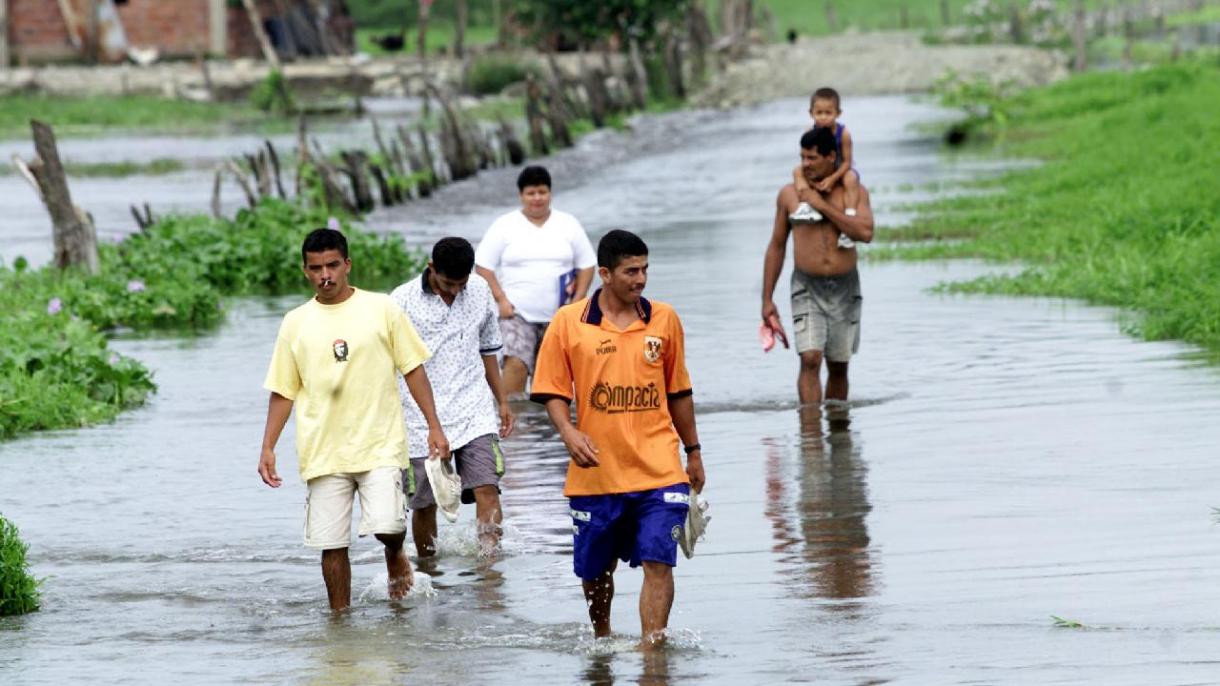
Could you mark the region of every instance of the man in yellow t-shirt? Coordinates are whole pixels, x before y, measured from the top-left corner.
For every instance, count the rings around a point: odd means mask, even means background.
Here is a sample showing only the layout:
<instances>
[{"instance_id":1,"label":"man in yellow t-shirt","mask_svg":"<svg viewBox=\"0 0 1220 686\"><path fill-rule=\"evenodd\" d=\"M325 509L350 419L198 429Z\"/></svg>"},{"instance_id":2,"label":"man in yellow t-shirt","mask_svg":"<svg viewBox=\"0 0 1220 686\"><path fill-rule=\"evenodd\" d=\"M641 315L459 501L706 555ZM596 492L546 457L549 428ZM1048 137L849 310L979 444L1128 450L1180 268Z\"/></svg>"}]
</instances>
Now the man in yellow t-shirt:
<instances>
[{"instance_id":1,"label":"man in yellow t-shirt","mask_svg":"<svg viewBox=\"0 0 1220 686\"><path fill-rule=\"evenodd\" d=\"M356 289L347 282L351 266L345 236L328 228L311 231L302 245L303 269L317 295L283 318L265 383L270 398L258 472L265 483L275 489L283 483L276 470L275 446L292 410L296 407L296 443L300 474L307 485L305 545L322 550L322 570L332 611L350 606L351 570L348 556L353 498L358 493L361 501L360 535L374 534L385 546L390 599L404 598L414 579L404 548L406 523L400 471L407 466L408 447L402 421L396 374L403 374L409 390L428 422L428 452L447 459L450 451L436 413L431 389L423 364L430 354L407 318L388 296Z\"/></svg>"},{"instance_id":2,"label":"man in yellow t-shirt","mask_svg":"<svg viewBox=\"0 0 1220 686\"><path fill-rule=\"evenodd\" d=\"M614 594L613 573L619 558L645 570L640 602L642 647L662 644L674 595L673 568L692 489L701 493L705 477L695 419L691 384L684 361L684 329L671 306L641 297L647 280L648 248L637 235L616 229L600 239L597 255L602 288L588 298L559 309L546 332L538 357L530 399L544 404L571 457L564 492L569 498L574 534L574 571L581 579L596 637L610 635L610 609ZM679 438L688 457L685 469L678 454ZM577 425L571 423L570 402L577 402Z\"/></svg>"}]
</instances>

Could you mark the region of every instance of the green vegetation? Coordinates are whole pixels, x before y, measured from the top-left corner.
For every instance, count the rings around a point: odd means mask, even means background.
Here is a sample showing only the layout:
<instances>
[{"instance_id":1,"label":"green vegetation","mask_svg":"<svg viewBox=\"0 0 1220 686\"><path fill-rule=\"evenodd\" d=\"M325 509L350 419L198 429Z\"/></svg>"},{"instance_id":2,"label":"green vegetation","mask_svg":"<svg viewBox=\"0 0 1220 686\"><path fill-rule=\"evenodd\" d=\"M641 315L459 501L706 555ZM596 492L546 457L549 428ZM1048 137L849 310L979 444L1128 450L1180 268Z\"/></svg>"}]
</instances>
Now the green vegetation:
<instances>
[{"instance_id":1,"label":"green vegetation","mask_svg":"<svg viewBox=\"0 0 1220 686\"><path fill-rule=\"evenodd\" d=\"M1076 620L1068 619L1055 615L1050 615L1053 622L1054 627L1059 628L1082 629L1087 628L1084 624Z\"/></svg>"},{"instance_id":2,"label":"green vegetation","mask_svg":"<svg viewBox=\"0 0 1220 686\"><path fill-rule=\"evenodd\" d=\"M0 617L29 613L39 609L38 581L30 573L26 559L27 545L20 540L16 526L0 515Z\"/></svg>"},{"instance_id":3,"label":"green vegetation","mask_svg":"<svg viewBox=\"0 0 1220 686\"><path fill-rule=\"evenodd\" d=\"M252 89L249 95L250 104L255 108L263 112L272 112L283 115L290 114L296 111L296 104L283 74L277 70L271 70L265 78Z\"/></svg>"},{"instance_id":4,"label":"green vegetation","mask_svg":"<svg viewBox=\"0 0 1220 686\"><path fill-rule=\"evenodd\" d=\"M511 56L485 55L472 60L467 80L467 90L475 95L492 95L500 93L506 86L526 80L528 74L532 73L540 79L543 73L540 66L532 62L524 62Z\"/></svg>"},{"instance_id":5,"label":"green vegetation","mask_svg":"<svg viewBox=\"0 0 1220 686\"><path fill-rule=\"evenodd\" d=\"M923 207L916 222L889 235L919 243L893 249L898 255L913 258L971 257L997 261L1021 261L1027 267L1015 276L991 276L947 287L954 291L1069 297L1128 310L1124 329L1151 340L1180 339L1220 352L1220 229L1220 173L1215 151L1220 148L1220 122L1212 105L1220 100L1220 66L1202 59L1129 73L1092 73L1002 99L1005 121L984 122L979 127L1002 143L1001 153L1044 159L1044 165L1004 175L1000 191L938 200Z\"/></svg>"},{"instance_id":6,"label":"green vegetation","mask_svg":"<svg viewBox=\"0 0 1220 686\"><path fill-rule=\"evenodd\" d=\"M1213 5L1208 7L1202 7L1195 11L1171 16L1166 19L1167 25L1171 27L1188 26L1220 22L1220 6Z\"/></svg>"},{"instance_id":7,"label":"green vegetation","mask_svg":"<svg viewBox=\"0 0 1220 686\"><path fill-rule=\"evenodd\" d=\"M408 27L402 35L404 44L400 51L388 51L375 41L376 38L399 33L403 29L399 26L388 25L367 27L363 26L356 31L357 47L359 51L373 56L403 54L414 55L417 51L417 30ZM430 55L435 55L441 52L447 53L453 45L455 34L454 23L447 21L430 21L425 38L427 50ZM495 43L497 36L495 28L489 25L468 25L463 41L467 47L484 46Z\"/></svg>"},{"instance_id":8,"label":"green vegetation","mask_svg":"<svg viewBox=\"0 0 1220 686\"><path fill-rule=\"evenodd\" d=\"M0 268L0 309L7 314L0 336L0 440L28 431L81 426L109 420L125 409L141 405L155 388L148 370L136 361L108 350L104 331L194 330L214 325L223 317L223 296L306 292L307 286L300 268L299 243L309 228L327 224L325 212L270 198L252 210L242 210L233 221L200 215L166 217L145 231L118 243L99 245L100 273L93 277L76 270L60 271L50 267L30 271L21 259L11 268ZM350 225L343 227L354 255L353 281L365 287L384 288L411 277L422 269L425 259L395 235L383 237Z\"/></svg>"},{"instance_id":9,"label":"green vegetation","mask_svg":"<svg viewBox=\"0 0 1220 686\"><path fill-rule=\"evenodd\" d=\"M83 135L113 133L116 129L133 131L142 134L218 130L244 124L250 125L268 122L266 115L245 104L199 103L139 95L74 97L20 94L0 97L0 138L24 138L29 136L29 119L38 119L51 123L59 135Z\"/></svg>"},{"instance_id":10,"label":"green vegetation","mask_svg":"<svg viewBox=\"0 0 1220 686\"><path fill-rule=\"evenodd\" d=\"M113 162L79 163L68 161L64 161L65 172L69 179L80 177L123 177L137 175L149 176L169 174L185 170L187 166L182 160L173 158L157 158L147 162L127 161ZM0 166L0 175L11 175L17 172L10 166Z\"/></svg>"}]
</instances>

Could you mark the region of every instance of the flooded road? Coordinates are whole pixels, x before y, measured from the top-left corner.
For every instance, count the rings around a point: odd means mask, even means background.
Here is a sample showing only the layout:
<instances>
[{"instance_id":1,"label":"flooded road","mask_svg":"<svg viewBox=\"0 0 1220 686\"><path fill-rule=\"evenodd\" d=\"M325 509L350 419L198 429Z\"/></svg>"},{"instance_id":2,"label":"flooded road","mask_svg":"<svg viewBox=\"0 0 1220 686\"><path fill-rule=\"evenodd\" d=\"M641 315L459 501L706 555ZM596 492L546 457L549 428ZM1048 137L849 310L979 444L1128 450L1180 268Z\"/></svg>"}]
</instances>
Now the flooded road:
<instances>
[{"instance_id":1,"label":"flooded road","mask_svg":"<svg viewBox=\"0 0 1220 686\"><path fill-rule=\"evenodd\" d=\"M316 554L300 546L304 487L293 478L272 492L254 474L267 396L259 389L281 314L302 298L240 301L219 333L191 339L120 341L115 346L154 367L161 390L149 406L95 429L48 434L0 444L0 510L21 527L37 575L47 577L41 613L0 620L0 679L5 684L115 683L472 684L879 684L1215 683L1218 603L1215 446L1220 444L1220 373L1195 363L1184 345L1139 343L1120 334L1113 312L1059 301L934 295L927 288L988 269L975 264L863 264L863 343L852 365L852 405L845 416L801 417L795 407L796 356L788 350L762 354L756 338L762 255L778 189L795 160L805 104L789 101L740 112L676 114L641 123L634 135L598 134L553 161L557 207L578 215L594 237L619 226L639 230L652 249L648 296L674 304L684 320L713 520L694 560L679 559L671 649L650 658L635 652L639 571L619 569L613 621L622 638L593 641L570 558L570 523L560 489L567 458L539 410L524 406L518 435L507 442L505 555L492 562L477 560L471 512L441 531L442 555L406 602L389 605L378 544L363 539L354 546L354 609L338 619L329 618ZM947 161L909 125L940 115L899 97L845 102L863 176L884 224L900 220L899 208L927 185L989 172L985 164ZM478 238L493 217L515 205L513 173L502 170L447 188L436 199L373 217L423 243L448 232ZM290 430L279 449L283 474L294 469ZM1084 628L1056 628L1052 615L1083 623ZM788 288L782 278L776 301L786 313Z\"/></svg>"}]
</instances>

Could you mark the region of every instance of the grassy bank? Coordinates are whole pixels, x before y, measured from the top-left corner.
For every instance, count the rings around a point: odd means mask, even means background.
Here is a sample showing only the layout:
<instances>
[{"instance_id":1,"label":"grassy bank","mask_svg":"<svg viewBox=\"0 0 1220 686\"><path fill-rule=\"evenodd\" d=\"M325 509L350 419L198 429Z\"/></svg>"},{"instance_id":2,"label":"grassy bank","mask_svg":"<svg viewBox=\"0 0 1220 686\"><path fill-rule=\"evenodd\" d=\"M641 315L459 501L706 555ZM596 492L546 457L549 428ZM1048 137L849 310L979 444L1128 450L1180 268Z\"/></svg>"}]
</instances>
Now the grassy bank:
<instances>
[{"instance_id":1,"label":"grassy bank","mask_svg":"<svg viewBox=\"0 0 1220 686\"><path fill-rule=\"evenodd\" d=\"M148 331L161 330L191 331L213 326L223 318L222 302L225 296L309 292L300 268L299 244L308 229L327 223L325 212L278 200L266 200L255 209L241 211L233 221L202 215L166 217L145 231L118 243L99 245L100 273L95 276L48 267L30 271L20 263L0 269L0 307L7 321L0 334L0 440L29 431L83 426L111 419L122 411L142 404L155 389L150 372L140 363L109 350L105 332L116 330ZM371 288L387 288L418 273L425 261L418 252L407 248L399 236L382 237L354 226L345 226L354 259L353 282Z\"/></svg>"},{"instance_id":2,"label":"grassy bank","mask_svg":"<svg viewBox=\"0 0 1220 686\"><path fill-rule=\"evenodd\" d=\"M29 136L29 119L39 119L51 123L59 135L88 135L111 134L117 129L141 134L191 132L221 132L241 126L271 125L275 119L245 103L199 103L141 95L75 97L22 94L15 94L0 98L0 138L24 138Z\"/></svg>"},{"instance_id":3,"label":"grassy bank","mask_svg":"<svg viewBox=\"0 0 1220 686\"><path fill-rule=\"evenodd\" d=\"M997 101L980 128L997 136L1001 154L1035 157L1045 161L1040 167L1006 174L989 193L940 200L924 206L913 225L893 231L886 237L920 242L895 249L898 255L910 258L970 257L1023 263L1027 267L1016 276L995 276L950 286L954 291L1068 297L1125 309L1124 328L1147 339L1181 339L1220 353L1220 190L1220 122L1213 105L1220 101L1220 67L1212 60L1162 66L1134 73L1092 73Z\"/></svg>"}]
</instances>

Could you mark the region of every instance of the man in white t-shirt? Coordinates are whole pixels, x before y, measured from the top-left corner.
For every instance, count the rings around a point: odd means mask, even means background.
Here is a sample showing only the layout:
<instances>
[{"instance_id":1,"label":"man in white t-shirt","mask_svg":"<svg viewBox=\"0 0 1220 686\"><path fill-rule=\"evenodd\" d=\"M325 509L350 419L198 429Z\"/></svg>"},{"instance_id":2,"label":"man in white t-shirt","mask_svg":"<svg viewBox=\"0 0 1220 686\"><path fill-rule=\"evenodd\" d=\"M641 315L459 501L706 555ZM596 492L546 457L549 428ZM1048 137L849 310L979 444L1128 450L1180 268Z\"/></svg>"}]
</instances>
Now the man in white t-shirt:
<instances>
[{"instance_id":1,"label":"man in white t-shirt","mask_svg":"<svg viewBox=\"0 0 1220 686\"><path fill-rule=\"evenodd\" d=\"M571 214L551 209L551 177L545 168L531 165L522 171L517 181L522 207L499 217L488 229L475 252L476 271L488 282L498 307L504 348L503 379L508 394L523 394L527 377L532 375L536 356L547 326L558 307L586 297L596 264L596 255L583 227Z\"/></svg>"}]
</instances>

